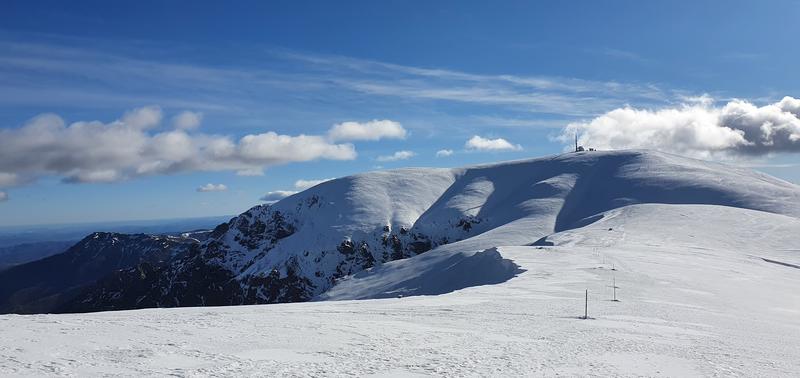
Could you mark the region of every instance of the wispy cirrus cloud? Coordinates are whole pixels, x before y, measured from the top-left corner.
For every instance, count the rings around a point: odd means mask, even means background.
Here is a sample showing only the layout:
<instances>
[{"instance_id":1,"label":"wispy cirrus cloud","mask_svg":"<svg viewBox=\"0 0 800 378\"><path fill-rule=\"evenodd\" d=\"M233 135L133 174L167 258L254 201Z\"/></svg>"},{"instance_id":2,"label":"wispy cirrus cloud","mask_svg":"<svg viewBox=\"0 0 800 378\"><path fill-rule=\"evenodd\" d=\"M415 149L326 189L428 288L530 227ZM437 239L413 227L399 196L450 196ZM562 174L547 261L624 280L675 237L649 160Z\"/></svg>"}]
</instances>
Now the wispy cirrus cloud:
<instances>
[{"instance_id":1,"label":"wispy cirrus cloud","mask_svg":"<svg viewBox=\"0 0 800 378\"><path fill-rule=\"evenodd\" d=\"M222 184L218 184L208 183L197 188L196 191L199 192L220 192L227 191L228 189L226 185Z\"/></svg>"},{"instance_id":2,"label":"wispy cirrus cloud","mask_svg":"<svg viewBox=\"0 0 800 378\"><path fill-rule=\"evenodd\" d=\"M389 63L337 56L325 56L301 54L292 52L284 52L277 55L307 63L320 71L337 74L329 80L340 86L371 95L401 97L409 99L446 101L508 107L518 111L547 113L580 116L599 112L628 103L650 103L666 101L674 97L674 93L649 83L624 83L613 81L596 81L562 77L474 74L455 70L406 66Z\"/></svg>"},{"instance_id":3,"label":"wispy cirrus cloud","mask_svg":"<svg viewBox=\"0 0 800 378\"><path fill-rule=\"evenodd\" d=\"M495 107L517 112L559 114L572 117L595 115L626 104L649 104L667 101L675 97L673 92L649 83L631 83L585 80L575 78L497 74L476 74L449 69L418 67L338 56L328 56L276 50L260 50L258 66L187 63L166 58L147 60L126 51L69 47L69 43L21 43L0 40L0 72L8 73L0 78L0 104L19 105L95 107L102 106L116 107L147 103L157 103L170 108L189 108L209 112L238 113L245 109L257 109L265 104L293 101L299 98L314 99L318 96L330 97L330 93L336 93L343 99L372 103L400 98L418 102L442 101Z\"/></svg>"},{"instance_id":4,"label":"wispy cirrus cloud","mask_svg":"<svg viewBox=\"0 0 800 378\"><path fill-rule=\"evenodd\" d=\"M606 47L600 48L594 48L584 50L588 53L595 55L600 55L611 58L616 59L632 61L632 62L645 63L650 62L650 60L635 52L630 51L621 49Z\"/></svg>"}]
</instances>

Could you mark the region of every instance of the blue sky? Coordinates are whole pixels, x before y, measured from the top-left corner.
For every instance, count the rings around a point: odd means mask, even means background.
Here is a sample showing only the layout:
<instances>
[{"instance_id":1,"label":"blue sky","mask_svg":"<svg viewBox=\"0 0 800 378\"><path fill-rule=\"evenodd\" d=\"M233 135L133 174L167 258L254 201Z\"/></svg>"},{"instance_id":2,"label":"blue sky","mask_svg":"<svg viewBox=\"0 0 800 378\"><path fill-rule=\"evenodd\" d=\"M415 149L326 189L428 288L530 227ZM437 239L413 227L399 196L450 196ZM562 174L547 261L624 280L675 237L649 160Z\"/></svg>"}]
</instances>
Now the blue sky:
<instances>
[{"instance_id":1,"label":"blue sky","mask_svg":"<svg viewBox=\"0 0 800 378\"><path fill-rule=\"evenodd\" d=\"M790 181L800 182L800 167L796 166L800 131L800 76L795 75L800 49L795 48L800 1L745 1L487 2L196 2L162 1L118 2L6 1L0 13L0 150L0 215L0 225L164 218L235 214L257 204L269 192L301 190L298 180L318 180L376 169L410 166L451 166L539 156L563 151L569 143L563 137L579 131L583 143L603 148L657 148L691 156L751 166ZM769 136L755 135L769 125ZM220 155L220 144L231 151Z\"/></svg>"}]
</instances>

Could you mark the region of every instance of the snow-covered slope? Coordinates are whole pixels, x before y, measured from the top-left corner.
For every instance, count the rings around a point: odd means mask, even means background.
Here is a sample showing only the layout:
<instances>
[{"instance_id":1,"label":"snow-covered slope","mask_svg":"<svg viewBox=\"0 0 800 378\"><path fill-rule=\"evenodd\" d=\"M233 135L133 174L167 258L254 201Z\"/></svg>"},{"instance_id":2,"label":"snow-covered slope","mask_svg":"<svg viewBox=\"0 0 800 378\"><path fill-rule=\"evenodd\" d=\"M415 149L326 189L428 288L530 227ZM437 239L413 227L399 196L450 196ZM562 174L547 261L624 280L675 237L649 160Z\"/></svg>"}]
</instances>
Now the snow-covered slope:
<instances>
[{"instance_id":1,"label":"snow-covered slope","mask_svg":"<svg viewBox=\"0 0 800 378\"><path fill-rule=\"evenodd\" d=\"M636 204L704 204L755 210L793 217L800 216L800 187L753 171L650 151L617 151L576 153L457 169L406 169L366 173L329 181L270 205L257 206L217 228L196 254L176 261L160 270L143 275L133 272L114 279L114 286L102 286L82 299L84 310L128 308L134 297L140 306L222 305L303 301L313 298L366 297L403 294L384 288L372 293L324 294L345 277L389 274L383 264L435 250L413 261L429 260L431 265L454 263L492 266L492 278L485 282L500 282L516 275L518 267L488 249L501 245L529 245L552 233L574 229L602 218L604 212ZM405 294L439 292L476 284L481 280L428 290L418 287ZM412 271L419 268L410 261L402 264Z\"/></svg>"},{"instance_id":2,"label":"snow-covered slope","mask_svg":"<svg viewBox=\"0 0 800 378\"><path fill-rule=\"evenodd\" d=\"M475 264L441 263L437 255L452 257L456 252L429 252L416 257L384 264L361 280L345 279L329 293L340 295L352 290L366 293L379 287L377 270L397 276L384 281L446 285L449 279L482 275L495 257L511 260L520 270L515 277L497 284L471 287L441 295L350 301L333 301L272 305L140 310L68 315L0 316L0 375L259 376L643 376L693 377L697 376L792 377L800 370L800 233L800 218L761 211L714 205L640 204L608 210L594 223L553 233L539 243L553 246L501 246L489 249ZM584 320L584 291L588 290L588 320Z\"/></svg>"}]
</instances>

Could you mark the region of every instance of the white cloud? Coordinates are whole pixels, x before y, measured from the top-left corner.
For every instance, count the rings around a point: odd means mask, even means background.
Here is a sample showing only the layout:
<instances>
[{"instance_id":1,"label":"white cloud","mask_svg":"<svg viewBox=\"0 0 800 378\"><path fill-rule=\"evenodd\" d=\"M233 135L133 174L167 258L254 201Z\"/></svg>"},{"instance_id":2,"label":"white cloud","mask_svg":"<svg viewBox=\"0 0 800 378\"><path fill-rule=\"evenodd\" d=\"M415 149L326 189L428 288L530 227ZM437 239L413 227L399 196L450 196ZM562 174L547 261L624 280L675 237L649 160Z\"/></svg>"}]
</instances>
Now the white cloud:
<instances>
[{"instance_id":1,"label":"white cloud","mask_svg":"<svg viewBox=\"0 0 800 378\"><path fill-rule=\"evenodd\" d=\"M298 190L294 191L283 190L273 191L269 192L260 198L261 201L270 202L275 202L294 194L307 189L324 182L329 181L334 179L332 178L326 178L328 179L310 180L298 180L294 183L294 187Z\"/></svg>"},{"instance_id":2,"label":"white cloud","mask_svg":"<svg viewBox=\"0 0 800 378\"><path fill-rule=\"evenodd\" d=\"M356 157L353 145L349 144L330 144L322 136L304 135L295 136L281 135L274 132L269 132L260 134L244 136L239 142L237 151L235 152L236 158L244 161L263 162L268 165L279 164L285 161L308 161L322 158L334 160L350 160Z\"/></svg>"},{"instance_id":3,"label":"white cloud","mask_svg":"<svg viewBox=\"0 0 800 378\"><path fill-rule=\"evenodd\" d=\"M248 176L252 177L259 176L263 176L265 171L261 168L249 168L245 169L237 170L236 173L239 176Z\"/></svg>"},{"instance_id":4,"label":"white cloud","mask_svg":"<svg viewBox=\"0 0 800 378\"><path fill-rule=\"evenodd\" d=\"M297 191L288 191L280 190L278 191L274 191L268 192L260 198L261 201L270 202L275 202L292 195L298 193Z\"/></svg>"},{"instance_id":5,"label":"white cloud","mask_svg":"<svg viewBox=\"0 0 800 378\"><path fill-rule=\"evenodd\" d=\"M162 119L161 109L151 106L128 111L121 119L108 123L95 121L66 124L64 120L54 114L46 114L35 117L20 128L0 129L0 185L7 186L17 181L17 177L35 177L45 175L62 176L65 182L111 182L141 176L191 171L214 171L231 170L243 174L259 174L266 167L294 162L305 162L319 159L350 160L357 156L353 144L333 144L325 136L311 135L280 135L274 132L247 135L237 140L224 136L210 135L179 129L156 132L150 132Z\"/></svg>"},{"instance_id":6,"label":"white cloud","mask_svg":"<svg viewBox=\"0 0 800 378\"><path fill-rule=\"evenodd\" d=\"M227 191L227 186L223 184L216 184L208 183L196 189L199 192L218 192Z\"/></svg>"},{"instance_id":7,"label":"white cloud","mask_svg":"<svg viewBox=\"0 0 800 378\"><path fill-rule=\"evenodd\" d=\"M3 191L0 191L0 202L4 202L8 200L9 196L8 196L7 192Z\"/></svg>"},{"instance_id":8,"label":"white cloud","mask_svg":"<svg viewBox=\"0 0 800 378\"><path fill-rule=\"evenodd\" d=\"M402 151L398 151L391 155L380 156L375 160L382 162L389 162L394 161L405 160L410 158L416 155L416 153L412 151L404 150Z\"/></svg>"},{"instance_id":9,"label":"white cloud","mask_svg":"<svg viewBox=\"0 0 800 378\"><path fill-rule=\"evenodd\" d=\"M12 186L18 183L18 178L16 174L4 172L0 172L0 188Z\"/></svg>"},{"instance_id":10,"label":"white cloud","mask_svg":"<svg viewBox=\"0 0 800 378\"><path fill-rule=\"evenodd\" d=\"M157 106L148 106L139 108L126 112L120 120L115 121L133 129L148 129L159 125L163 116L161 109Z\"/></svg>"},{"instance_id":11,"label":"white cloud","mask_svg":"<svg viewBox=\"0 0 800 378\"><path fill-rule=\"evenodd\" d=\"M454 151L450 149L443 149L436 152L436 157L447 157L453 155Z\"/></svg>"},{"instance_id":12,"label":"white cloud","mask_svg":"<svg viewBox=\"0 0 800 378\"><path fill-rule=\"evenodd\" d=\"M119 181L123 179L121 172L111 169L100 169L102 170L79 171L71 176L64 178L64 182L71 183L84 183L88 182L97 183L110 183Z\"/></svg>"},{"instance_id":13,"label":"white cloud","mask_svg":"<svg viewBox=\"0 0 800 378\"><path fill-rule=\"evenodd\" d=\"M375 120L363 123L355 122L345 122L334 125L327 133L331 141L374 141L382 139L403 139L408 135L406 131L400 123L389 120Z\"/></svg>"},{"instance_id":14,"label":"white cloud","mask_svg":"<svg viewBox=\"0 0 800 378\"><path fill-rule=\"evenodd\" d=\"M198 112L184 111L173 117L172 121L175 128L178 129L188 130L195 129L202 123L203 114Z\"/></svg>"},{"instance_id":15,"label":"white cloud","mask_svg":"<svg viewBox=\"0 0 800 378\"><path fill-rule=\"evenodd\" d=\"M304 190L312 187L324 182L329 181L334 179L332 178L325 178L327 179L309 180L298 180L294 183L294 187L299 190Z\"/></svg>"},{"instance_id":16,"label":"white cloud","mask_svg":"<svg viewBox=\"0 0 800 378\"><path fill-rule=\"evenodd\" d=\"M471 138L465 143L465 147L470 150L487 151L515 151L522 150L522 147L518 144L513 144L502 138L490 139L481 137L476 135Z\"/></svg>"},{"instance_id":17,"label":"white cloud","mask_svg":"<svg viewBox=\"0 0 800 378\"><path fill-rule=\"evenodd\" d=\"M587 146L605 149L641 148L663 150L691 156L702 157L741 155L763 155L776 152L800 152L800 100L785 96L781 101L760 107L743 100L732 100L719 107L708 96L690 99L681 106L656 110L638 109L626 107L613 110L587 122L580 122L569 124L560 138L564 141L570 141L576 131L580 134L580 143Z\"/></svg>"}]
</instances>

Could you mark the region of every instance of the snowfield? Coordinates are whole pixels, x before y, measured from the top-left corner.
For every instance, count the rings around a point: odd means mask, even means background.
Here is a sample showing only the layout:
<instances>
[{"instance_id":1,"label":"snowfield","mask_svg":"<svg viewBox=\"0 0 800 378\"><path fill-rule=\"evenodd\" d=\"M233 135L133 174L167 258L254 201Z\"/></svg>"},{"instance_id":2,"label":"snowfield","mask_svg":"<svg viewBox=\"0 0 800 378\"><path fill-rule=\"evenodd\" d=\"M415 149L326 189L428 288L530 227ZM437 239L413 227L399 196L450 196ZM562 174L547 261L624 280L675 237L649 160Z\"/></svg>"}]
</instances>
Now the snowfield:
<instances>
[{"instance_id":1,"label":"snowfield","mask_svg":"<svg viewBox=\"0 0 800 378\"><path fill-rule=\"evenodd\" d=\"M469 168L461 172L442 170L430 177L431 187L395 189L424 195L407 196L382 189L403 183L393 173L367 174L323 184L294 198L334 197L337 186L357 187L372 199L347 198L348 203L389 204L377 210L366 205L349 213L351 228L334 224L335 207L330 206L331 217L303 219L308 230L332 228L353 236L384 222L394 229L404 224L424 235L436 234L438 225L469 215L481 220L466 238L441 245L413 257L381 263L336 280L334 285L305 303L160 309L57 315L0 315L0 376L50 375L197 376L642 376L797 376L800 366L800 187L758 173L669 155L635 153L577 154L552 158ZM588 293L588 319L583 319L585 289ZM539 169L530 179L519 176L533 167ZM279 259L288 251L289 241L279 248ZM412 174L406 184L425 181ZM258 269L264 258L245 269ZM569 172L546 171L570 166ZM277 208L294 206L289 200Z\"/></svg>"}]
</instances>

